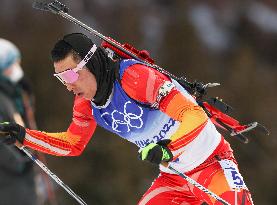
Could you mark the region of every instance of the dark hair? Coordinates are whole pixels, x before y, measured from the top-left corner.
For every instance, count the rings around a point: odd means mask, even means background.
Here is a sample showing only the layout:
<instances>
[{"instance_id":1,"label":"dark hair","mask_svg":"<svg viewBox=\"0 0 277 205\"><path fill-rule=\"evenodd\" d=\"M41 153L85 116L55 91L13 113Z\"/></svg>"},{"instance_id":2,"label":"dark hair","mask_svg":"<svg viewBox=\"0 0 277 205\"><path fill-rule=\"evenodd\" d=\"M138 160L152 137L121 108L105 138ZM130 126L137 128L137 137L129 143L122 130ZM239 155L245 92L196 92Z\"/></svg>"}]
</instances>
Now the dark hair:
<instances>
[{"instance_id":1,"label":"dark hair","mask_svg":"<svg viewBox=\"0 0 277 205\"><path fill-rule=\"evenodd\" d=\"M81 58L77 52L73 50L72 46L68 44L68 43L63 40L59 40L54 46L54 47L51 52L51 55L53 62L57 62L62 60L66 58L67 56L71 54L72 55L74 60L77 62L81 61Z\"/></svg>"}]
</instances>

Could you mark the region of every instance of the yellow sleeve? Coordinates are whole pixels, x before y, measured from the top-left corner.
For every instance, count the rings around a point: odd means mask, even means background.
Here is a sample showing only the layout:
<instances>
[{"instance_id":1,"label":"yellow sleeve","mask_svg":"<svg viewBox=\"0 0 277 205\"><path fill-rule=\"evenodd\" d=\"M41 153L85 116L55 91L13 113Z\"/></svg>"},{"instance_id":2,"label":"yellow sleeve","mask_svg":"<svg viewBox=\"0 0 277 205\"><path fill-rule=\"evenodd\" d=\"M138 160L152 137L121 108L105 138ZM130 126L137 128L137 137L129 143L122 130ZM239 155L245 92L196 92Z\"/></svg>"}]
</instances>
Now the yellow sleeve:
<instances>
[{"instance_id":1,"label":"yellow sleeve","mask_svg":"<svg viewBox=\"0 0 277 205\"><path fill-rule=\"evenodd\" d=\"M160 109L172 118L177 121L181 122L180 126L176 132L172 135L171 139L173 142L180 138L184 138L190 141L195 138L198 133L199 133L199 129L203 128L207 121L208 117L203 109L192 101L183 95L179 90L173 89L168 95L161 100L160 105Z\"/></svg>"}]
</instances>

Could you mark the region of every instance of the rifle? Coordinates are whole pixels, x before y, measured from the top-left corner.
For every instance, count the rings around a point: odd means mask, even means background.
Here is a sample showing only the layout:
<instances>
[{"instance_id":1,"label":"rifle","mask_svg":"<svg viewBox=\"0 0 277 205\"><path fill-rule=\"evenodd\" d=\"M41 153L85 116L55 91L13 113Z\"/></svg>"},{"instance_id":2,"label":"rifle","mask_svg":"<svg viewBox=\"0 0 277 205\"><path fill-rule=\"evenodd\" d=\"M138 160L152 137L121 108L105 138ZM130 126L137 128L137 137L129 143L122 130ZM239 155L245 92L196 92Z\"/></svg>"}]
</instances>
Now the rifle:
<instances>
[{"instance_id":1,"label":"rifle","mask_svg":"<svg viewBox=\"0 0 277 205\"><path fill-rule=\"evenodd\" d=\"M140 61L148 66L153 68L175 80L187 90L191 95L195 97L196 101L204 110L207 114L211 120L217 127L229 132L231 136L235 137L245 144L249 142L249 139L243 134L255 129L265 135L269 135L269 132L266 127L257 122L253 122L248 124L243 124L229 115L229 113L232 108L217 97L215 99L214 97L204 98L207 94L207 89L213 87L220 85L219 83L209 83L205 84L202 82L196 82L198 81L191 82L187 80L184 76L180 77L176 76L164 69L155 64L153 59L152 59L147 51L143 50L139 50L129 44L122 44L109 37L107 37L83 23L77 19L68 14L69 10L67 6L63 4L56 0L52 1L42 0L35 0L33 4L33 8L45 11L49 11L55 14L59 15L68 20L76 24L90 33L102 40L101 46L106 49L107 52L110 57L116 59L134 59Z\"/></svg>"}]
</instances>

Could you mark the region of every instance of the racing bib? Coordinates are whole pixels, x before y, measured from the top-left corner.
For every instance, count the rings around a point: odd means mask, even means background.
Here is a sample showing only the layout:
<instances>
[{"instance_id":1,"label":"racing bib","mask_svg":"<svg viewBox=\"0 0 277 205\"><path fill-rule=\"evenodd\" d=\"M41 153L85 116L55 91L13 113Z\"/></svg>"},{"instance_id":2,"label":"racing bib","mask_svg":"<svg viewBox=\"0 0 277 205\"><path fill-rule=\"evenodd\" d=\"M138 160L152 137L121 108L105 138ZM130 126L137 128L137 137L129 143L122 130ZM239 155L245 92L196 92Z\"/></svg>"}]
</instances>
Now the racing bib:
<instances>
[{"instance_id":1,"label":"racing bib","mask_svg":"<svg viewBox=\"0 0 277 205\"><path fill-rule=\"evenodd\" d=\"M219 162L221 166L224 171L225 176L229 185L231 188L236 190L239 189L244 189L248 190L248 189L244 182L243 178L239 172L239 171L236 164L232 161L230 160L226 160L226 159L224 160L220 160Z\"/></svg>"}]
</instances>

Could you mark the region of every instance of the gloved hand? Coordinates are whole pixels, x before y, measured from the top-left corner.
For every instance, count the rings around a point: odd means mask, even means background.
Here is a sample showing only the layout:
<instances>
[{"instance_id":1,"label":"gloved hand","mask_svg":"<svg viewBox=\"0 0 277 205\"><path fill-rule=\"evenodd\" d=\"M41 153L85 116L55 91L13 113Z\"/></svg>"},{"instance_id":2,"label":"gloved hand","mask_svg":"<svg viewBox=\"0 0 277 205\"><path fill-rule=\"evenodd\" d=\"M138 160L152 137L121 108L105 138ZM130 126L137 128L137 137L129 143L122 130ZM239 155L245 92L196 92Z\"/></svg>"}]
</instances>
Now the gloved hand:
<instances>
[{"instance_id":1,"label":"gloved hand","mask_svg":"<svg viewBox=\"0 0 277 205\"><path fill-rule=\"evenodd\" d=\"M151 143L142 149L142 150L139 154L139 158L142 160L146 160L150 162L155 164L159 164L162 162L167 162L172 160L173 156L171 152L167 146L171 141L172 140L162 140L156 143Z\"/></svg>"},{"instance_id":2,"label":"gloved hand","mask_svg":"<svg viewBox=\"0 0 277 205\"><path fill-rule=\"evenodd\" d=\"M6 144L14 144L16 141L17 140L21 143L23 143L24 138L26 133L25 128L14 122L2 122L4 123L0 123L0 142L2 142Z\"/></svg>"}]
</instances>

